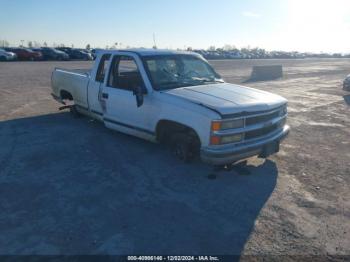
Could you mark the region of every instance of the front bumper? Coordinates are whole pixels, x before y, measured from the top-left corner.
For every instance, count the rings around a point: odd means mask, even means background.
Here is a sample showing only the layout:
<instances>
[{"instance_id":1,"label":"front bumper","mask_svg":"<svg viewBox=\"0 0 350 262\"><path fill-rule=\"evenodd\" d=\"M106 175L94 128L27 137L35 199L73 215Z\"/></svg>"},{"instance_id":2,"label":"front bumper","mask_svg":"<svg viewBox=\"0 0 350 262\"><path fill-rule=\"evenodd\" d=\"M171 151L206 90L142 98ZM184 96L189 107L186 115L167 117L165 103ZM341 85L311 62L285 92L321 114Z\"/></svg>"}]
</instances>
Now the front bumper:
<instances>
[{"instance_id":1,"label":"front bumper","mask_svg":"<svg viewBox=\"0 0 350 262\"><path fill-rule=\"evenodd\" d=\"M272 143L279 143L289 134L290 128L287 124L282 129L275 133L258 141L247 144L240 145L227 148L209 148L209 147L201 149L201 157L202 161L209 164L218 165L231 164L240 160L244 159L261 154L265 146Z\"/></svg>"}]
</instances>

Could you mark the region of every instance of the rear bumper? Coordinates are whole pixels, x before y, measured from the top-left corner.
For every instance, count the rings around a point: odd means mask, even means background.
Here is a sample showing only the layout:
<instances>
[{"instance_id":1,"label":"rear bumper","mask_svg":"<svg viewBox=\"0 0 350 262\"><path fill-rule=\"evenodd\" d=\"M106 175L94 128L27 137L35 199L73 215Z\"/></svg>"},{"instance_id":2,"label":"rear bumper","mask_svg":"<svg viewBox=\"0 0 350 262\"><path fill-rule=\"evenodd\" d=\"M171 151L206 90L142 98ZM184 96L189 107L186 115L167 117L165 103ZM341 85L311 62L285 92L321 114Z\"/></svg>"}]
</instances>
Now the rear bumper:
<instances>
[{"instance_id":1,"label":"rear bumper","mask_svg":"<svg viewBox=\"0 0 350 262\"><path fill-rule=\"evenodd\" d=\"M237 146L233 146L229 148L205 148L201 149L201 157L202 161L211 164L215 165L219 165L230 164L240 160L244 159L261 154L264 146L273 143L280 143L289 134L290 128L287 124L278 132L268 137L252 143Z\"/></svg>"},{"instance_id":2,"label":"rear bumper","mask_svg":"<svg viewBox=\"0 0 350 262\"><path fill-rule=\"evenodd\" d=\"M61 98L53 93L51 93L51 96L58 102L62 104L64 104Z\"/></svg>"}]
</instances>

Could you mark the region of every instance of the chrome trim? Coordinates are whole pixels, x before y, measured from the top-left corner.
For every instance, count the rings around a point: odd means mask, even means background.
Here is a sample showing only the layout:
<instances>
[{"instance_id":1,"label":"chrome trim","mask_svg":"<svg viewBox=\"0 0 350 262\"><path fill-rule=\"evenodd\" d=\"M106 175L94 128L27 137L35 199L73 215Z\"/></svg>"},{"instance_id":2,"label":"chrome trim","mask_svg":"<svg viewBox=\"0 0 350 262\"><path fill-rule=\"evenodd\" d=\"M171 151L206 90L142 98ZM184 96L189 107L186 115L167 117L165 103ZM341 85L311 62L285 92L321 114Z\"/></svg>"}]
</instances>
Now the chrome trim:
<instances>
[{"instance_id":1,"label":"chrome trim","mask_svg":"<svg viewBox=\"0 0 350 262\"><path fill-rule=\"evenodd\" d=\"M274 135L279 132L280 132L281 128L277 129L276 130L269 133L267 135L261 136L247 140L246 140L236 143L237 146L239 146L243 144L248 144L260 141L261 140L269 138L269 137Z\"/></svg>"},{"instance_id":2,"label":"chrome trim","mask_svg":"<svg viewBox=\"0 0 350 262\"><path fill-rule=\"evenodd\" d=\"M55 68L54 72L55 71L59 71L60 72L67 73L79 76L89 77L89 73L85 72L81 72L73 71L74 69L73 70L69 70L61 68Z\"/></svg>"},{"instance_id":3,"label":"chrome trim","mask_svg":"<svg viewBox=\"0 0 350 262\"><path fill-rule=\"evenodd\" d=\"M232 129L221 130L217 131L213 131L213 135L218 136L225 136L237 134L239 133L243 133L260 129L268 127L278 123L279 122L286 118L288 114L284 114L286 115L276 118L274 118L270 120L257 124L251 125L246 126L242 128Z\"/></svg>"},{"instance_id":4,"label":"chrome trim","mask_svg":"<svg viewBox=\"0 0 350 262\"><path fill-rule=\"evenodd\" d=\"M283 104L276 108L271 110L253 114L249 115L245 114L235 118L218 120L213 121L227 122L239 120L243 120L243 127L217 130L215 131L211 130L211 136L216 136L220 137L234 135L238 134L242 134L242 140L237 142L224 144L214 145L210 145L212 146L220 148L220 147L229 145L230 146L236 146L247 143L257 141L266 137L273 134L279 130L277 126L275 130L271 130L270 133L257 137L253 137L246 140L246 133L254 131L258 131L260 129L271 127L282 122L282 121L286 121L288 115L287 111L287 104ZM247 121L252 118L265 117L267 116L267 120L262 119L261 121L257 120L256 124L254 120L252 124L247 125ZM281 113L284 113L284 115L280 116Z\"/></svg>"},{"instance_id":5,"label":"chrome trim","mask_svg":"<svg viewBox=\"0 0 350 262\"><path fill-rule=\"evenodd\" d=\"M269 111L265 111L261 113L251 114L253 115L246 114L248 115L242 115L238 117L229 118L219 119L216 121L220 121L224 122L229 121L236 120L244 118L244 119L249 118L251 118L259 116L267 115L272 114L279 111L285 107L287 107L287 104L284 104L275 109L273 109ZM247 113L249 113L248 111Z\"/></svg>"},{"instance_id":6,"label":"chrome trim","mask_svg":"<svg viewBox=\"0 0 350 262\"><path fill-rule=\"evenodd\" d=\"M264 140L268 139L273 136L274 136L282 131L281 130L288 125L284 125L284 127L279 128L272 132L265 135L254 138L253 139L245 140L245 132L244 134L244 138L242 141L234 143L224 144L214 145L210 145L210 147L216 150L227 149L227 148L232 149L232 148L248 146L253 143L257 143Z\"/></svg>"}]
</instances>

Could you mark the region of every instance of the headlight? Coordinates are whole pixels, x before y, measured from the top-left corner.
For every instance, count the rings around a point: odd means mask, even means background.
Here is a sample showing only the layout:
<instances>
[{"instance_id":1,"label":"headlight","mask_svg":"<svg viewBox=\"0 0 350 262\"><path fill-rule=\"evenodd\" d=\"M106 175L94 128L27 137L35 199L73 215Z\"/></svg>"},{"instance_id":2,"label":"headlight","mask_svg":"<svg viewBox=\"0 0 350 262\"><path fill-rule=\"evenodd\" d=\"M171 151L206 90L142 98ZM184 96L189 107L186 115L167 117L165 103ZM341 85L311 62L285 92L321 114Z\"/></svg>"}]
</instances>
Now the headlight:
<instances>
[{"instance_id":1,"label":"headlight","mask_svg":"<svg viewBox=\"0 0 350 262\"><path fill-rule=\"evenodd\" d=\"M213 121L212 124L212 131L216 131L230 129L240 128L244 127L244 119L236 119L238 120L218 121Z\"/></svg>"},{"instance_id":2,"label":"headlight","mask_svg":"<svg viewBox=\"0 0 350 262\"><path fill-rule=\"evenodd\" d=\"M225 136L212 136L211 139L210 143L213 145L219 145L224 144L235 143L239 142L243 140L243 133L239 134L237 134Z\"/></svg>"},{"instance_id":3,"label":"headlight","mask_svg":"<svg viewBox=\"0 0 350 262\"><path fill-rule=\"evenodd\" d=\"M239 142L243 139L243 134L234 134L236 135L225 136L221 137L221 144L225 144Z\"/></svg>"},{"instance_id":4,"label":"headlight","mask_svg":"<svg viewBox=\"0 0 350 262\"><path fill-rule=\"evenodd\" d=\"M217 120L212 122L211 129L212 132L225 130L232 129L243 128L244 126L244 119L237 119L233 120ZM239 142L243 140L243 133L238 133L240 134L226 135L220 135L220 136L213 134L210 139L210 144L212 145L216 145L234 143Z\"/></svg>"}]
</instances>

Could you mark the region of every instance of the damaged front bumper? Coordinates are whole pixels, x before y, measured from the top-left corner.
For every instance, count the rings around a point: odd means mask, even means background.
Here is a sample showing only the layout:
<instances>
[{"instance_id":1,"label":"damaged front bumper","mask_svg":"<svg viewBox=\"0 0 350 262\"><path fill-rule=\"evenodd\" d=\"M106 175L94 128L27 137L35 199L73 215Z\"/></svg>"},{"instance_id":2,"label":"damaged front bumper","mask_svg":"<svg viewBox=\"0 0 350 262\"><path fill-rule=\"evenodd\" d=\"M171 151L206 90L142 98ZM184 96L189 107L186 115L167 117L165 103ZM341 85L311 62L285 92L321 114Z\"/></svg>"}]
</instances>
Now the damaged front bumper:
<instances>
[{"instance_id":1,"label":"damaged front bumper","mask_svg":"<svg viewBox=\"0 0 350 262\"><path fill-rule=\"evenodd\" d=\"M214 165L220 165L231 164L238 161L254 156L259 156L264 158L274 153L278 153L280 142L289 135L290 128L287 124L283 128L274 133L262 138L259 140L248 144L234 145L229 147L217 148L209 147L201 149L201 153L200 155L203 162Z\"/></svg>"}]
</instances>

